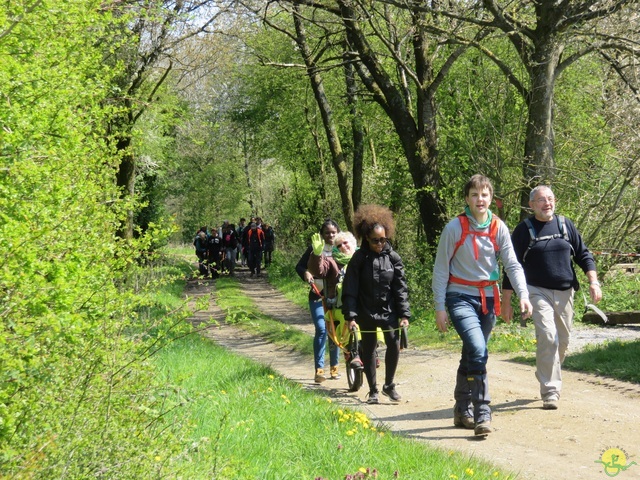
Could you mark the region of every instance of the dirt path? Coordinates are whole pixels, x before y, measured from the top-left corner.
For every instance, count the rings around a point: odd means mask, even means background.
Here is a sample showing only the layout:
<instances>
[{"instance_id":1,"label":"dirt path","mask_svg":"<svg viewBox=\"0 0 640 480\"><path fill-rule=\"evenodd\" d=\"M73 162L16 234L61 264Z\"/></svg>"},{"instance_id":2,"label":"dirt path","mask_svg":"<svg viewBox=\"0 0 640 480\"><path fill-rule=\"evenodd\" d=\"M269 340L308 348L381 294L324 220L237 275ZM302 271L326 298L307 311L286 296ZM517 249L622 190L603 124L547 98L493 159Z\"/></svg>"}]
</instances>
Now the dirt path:
<instances>
[{"instance_id":1,"label":"dirt path","mask_svg":"<svg viewBox=\"0 0 640 480\"><path fill-rule=\"evenodd\" d=\"M216 342L238 353L270 366L279 373L311 390L320 390L346 406L363 410L371 418L388 426L392 431L446 450L454 450L485 459L517 474L519 479L603 479L615 476L619 480L640 479L640 385L616 381L591 375L563 371L563 394L558 411L543 411L533 367L512 362L505 356L491 354L488 365L492 402L494 432L483 440L474 437L472 431L455 428L452 423L453 390L458 354L442 351L422 351L413 349L403 350L396 378L397 388L403 399L399 405L388 404L385 397L381 397L382 404L371 406L365 403L366 384L359 392L348 392L346 378L317 385L313 383L313 363L312 359L247 334L222 322L222 313L212 300L208 311L198 313L193 319L196 324L215 318L221 323L204 331ZM244 292L256 301L267 315L314 335L308 312L292 304L262 278L249 278L248 272L240 270L237 275ZM623 450L628 470L608 470L608 476L600 462L604 452L612 448ZM189 282L187 294L194 297L209 294L213 282Z\"/></svg>"}]
</instances>

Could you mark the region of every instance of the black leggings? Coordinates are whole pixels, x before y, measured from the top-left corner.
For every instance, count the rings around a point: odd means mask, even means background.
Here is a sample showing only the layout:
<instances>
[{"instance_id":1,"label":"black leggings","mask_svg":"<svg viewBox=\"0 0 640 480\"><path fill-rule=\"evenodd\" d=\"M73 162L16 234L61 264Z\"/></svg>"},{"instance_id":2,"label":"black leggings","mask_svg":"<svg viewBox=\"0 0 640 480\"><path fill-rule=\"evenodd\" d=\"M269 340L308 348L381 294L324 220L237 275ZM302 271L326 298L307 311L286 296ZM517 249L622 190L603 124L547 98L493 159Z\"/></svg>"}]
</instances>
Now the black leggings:
<instances>
[{"instance_id":1,"label":"black leggings","mask_svg":"<svg viewBox=\"0 0 640 480\"><path fill-rule=\"evenodd\" d=\"M362 360L364 366L364 370L368 383L370 392L377 391L376 353L377 339L376 324L372 322L365 324L359 324L361 330ZM385 365L385 385L389 385L393 382L399 359L400 347L397 322L390 323L385 323L378 325L383 330L385 343L387 348L384 361Z\"/></svg>"}]
</instances>

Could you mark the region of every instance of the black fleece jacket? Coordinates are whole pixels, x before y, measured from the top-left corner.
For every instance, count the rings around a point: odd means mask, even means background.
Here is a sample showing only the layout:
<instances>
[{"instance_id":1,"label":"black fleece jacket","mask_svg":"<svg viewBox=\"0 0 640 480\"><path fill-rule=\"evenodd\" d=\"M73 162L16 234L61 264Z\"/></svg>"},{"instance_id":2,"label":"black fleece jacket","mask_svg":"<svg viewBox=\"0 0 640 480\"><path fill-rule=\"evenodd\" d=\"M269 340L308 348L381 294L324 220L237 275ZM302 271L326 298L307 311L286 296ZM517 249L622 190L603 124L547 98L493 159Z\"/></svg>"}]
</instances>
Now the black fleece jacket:
<instances>
[{"instance_id":1,"label":"black fleece jacket","mask_svg":"<svg viewBox=\"0 0 640 480\"><path fill-rule=\"evenodd\" d=\"M342 298L342 311L345 319L354 319L360 324L364 323L397 322L399 318L410 318L410 311L408 299L408 292L403 263L397 252L387 243L380 255L370 249L366 240L362 246L353 256L348 265L343 283Z\"/></svg>"},{"instance_id":2,"label":"black fleece jacket","mask_svg":"<svg viewBox=\"0 0 640 480\"><path fill-rule=\"evenodd\" d=\"M534 244L526 255L526 261L523 262L523 256L530 244L530 233L524 221L518 224L512 233L512 242L518 261L522 264L528 285L557 290L579 289L579 285L572 263L572 257L575 262L585 272L597 269L593 256L584 243L574 224L570 220L565 218L565 224L569 242L562 237L539 241ZM531 217L531 221L538 238L562 233L556 216L548 222L543 222ZM508 277L504 275L503 289L512 290Z\"/></svg>"}]
</instances>

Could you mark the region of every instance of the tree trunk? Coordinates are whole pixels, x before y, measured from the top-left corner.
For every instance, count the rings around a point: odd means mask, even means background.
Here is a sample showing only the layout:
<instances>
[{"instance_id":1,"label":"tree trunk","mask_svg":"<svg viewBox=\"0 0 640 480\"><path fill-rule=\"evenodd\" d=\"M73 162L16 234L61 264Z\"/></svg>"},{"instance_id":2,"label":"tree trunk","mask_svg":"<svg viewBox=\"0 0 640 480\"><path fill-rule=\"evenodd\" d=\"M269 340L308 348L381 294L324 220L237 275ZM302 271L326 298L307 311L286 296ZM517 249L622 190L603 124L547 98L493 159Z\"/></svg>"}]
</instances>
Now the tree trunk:
<instances>
[{"instance_id":1,"label":"tree trunk","mask_svg":"<svg viewBox=\"0 0 640 480\"><path fill-rule=\"evenodd\" d=\"M116 176L116 185L119 187L121 199L128 203L126 214L126 218L117 231L117 235L121 238L129 240L133 238L134 224L134 213L131 204L133 200L135 192L135 158L131 149L131 136L126 133L122 133L119 138L116 145L117 151L121 153L121 161Z\"/></svg>"},{"instance_id":2,"label":"tree trunk","mask_svg":"<svg viewBox=\"0 0 640 480\"><path fill-rule=\"evenodd\" d=\"M553 36L541 36L541 40L532 56L529 68L531 81L523 169L523 175L524 183L521 195L521 219L525 217L528 206L530 189L540 184L551 184L555 176L554 146L553 111L554 92L556 77L556 71L563 48Z\"/></svg>"},{"instance_id":3,"label":"tree trunk","mask_svg":"<svg viewBox=\"0 0 640 480\"><path fill-rule=\"evenodd\" d=\"M301 51L314 94L322 119L332 158L332 162L336 173L341 200L341 206L347 229L353 231L353 224L354 210L348 178L348 170L340 140L335 124L331 107L325 92L321 76L317 67L314 63L312 54L307 44L305 30L300 18L295 12L293 16L297 35L296 42ZM299 9L294 6L295 11Z\"/></svg>"},{"instance_id":4,"label":"tree trunk","mask_svg":"<svg viewBox=\"0 0 640 480\"><path fill-rule=\"evenodd\" d=\"M254 216L258 216L256 205L254 199L254 191L250 168L249 156L248 151L246 129L242 136L242 152L244 168L245 176L247 184L248 194L248 202L250 207L251 215Z\"/></svg>"},{"instance_id":5,"label":"tree trunk","mask_svg":"<svg viewBox=\"0 0 640 480\"><path fill-rule=\"evenodd\" d=\"M414 35L415 68L421 84L417 87L418 121L414 119L411 105L404 96L404 90L397 87L384 69L382 62L370 47L364 34L359 27L355 12L350 2L340 1L340 8L350 44L358 54L358 60L355 64L361 80L392 121L407 160L413 184L416 191L416 199L427 244L432 247L436 246L441 231L445 224L444 205L438 194L440 179L438 160L435 102L432 91L431 63L427 54L426 43L422 30L418 29ZM420 24L420 19L416 17L416 24Z\"/></svg>"},{"instance_id":6,"label":"tree trunk","mask_svg":"<svg viewBox=\"0 0 640 480\"><path fill-rule=\"evenodd\" d=\"M358 100L357 93L357 86L355 76L355 69L345 56L345 78L347 94L347 103L350 110L352 135L353 141L352 166L352 193L353 209L356 211L362 200L363 178L364 151L365 147L365 134L360 113L357 107Z\"/></svg>"}]
</instances>

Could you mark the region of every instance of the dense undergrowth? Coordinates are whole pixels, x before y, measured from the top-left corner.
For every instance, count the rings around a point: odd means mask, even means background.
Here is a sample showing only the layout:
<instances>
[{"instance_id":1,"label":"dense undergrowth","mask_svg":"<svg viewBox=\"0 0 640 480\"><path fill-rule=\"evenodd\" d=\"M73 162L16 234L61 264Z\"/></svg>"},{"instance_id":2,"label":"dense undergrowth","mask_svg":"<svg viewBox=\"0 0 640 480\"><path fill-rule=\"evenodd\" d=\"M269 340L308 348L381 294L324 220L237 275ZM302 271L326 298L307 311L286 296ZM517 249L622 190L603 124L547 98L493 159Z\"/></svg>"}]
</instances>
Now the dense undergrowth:
<instances>
[{"instance_id":1,"label":"dense undergrowth","mask_svg":"<svg viewBox=\"0 0 640 480\"><path fill-rule=\"evenodd\" d=\"M30 278L5 306L11 310L11 321L5 323L2 334L0 410L0 478L84 479L89 478L147 478L171 475L171 465L157 461L156 457L169 458L182 454L188 425L178 419L167 422L166 414L178 405L169 399L170 388L158 379L152 357L169 342L189 332L190 328L184 320L189 313L180 297L189 265L170 264L160 259L138 259L119 271L105 261L93 267L51 261L41 256L41 263L35 262ZM40 276L57 278L57 288L47 288ZM61 283L63 274L73 275L73 282Z\"/></svg>"}]
</instances>

